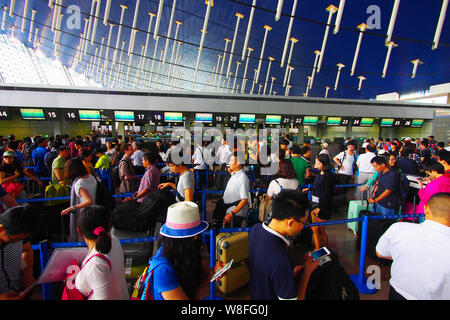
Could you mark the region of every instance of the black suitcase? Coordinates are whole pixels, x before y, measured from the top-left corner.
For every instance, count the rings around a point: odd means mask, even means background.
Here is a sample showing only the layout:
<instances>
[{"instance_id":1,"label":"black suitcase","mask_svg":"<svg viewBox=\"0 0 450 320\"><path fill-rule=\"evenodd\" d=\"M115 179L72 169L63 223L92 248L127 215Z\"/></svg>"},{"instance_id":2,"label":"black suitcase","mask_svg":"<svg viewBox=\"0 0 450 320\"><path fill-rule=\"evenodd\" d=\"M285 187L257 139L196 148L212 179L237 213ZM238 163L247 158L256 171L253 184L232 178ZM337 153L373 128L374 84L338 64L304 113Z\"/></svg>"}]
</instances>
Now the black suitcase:
<instances>
[{"instance_id":1,"label":"black suitcase","mask_svg":"<svg viewBox=\"0 0 450 320\"><path fill-rule=\"evenodd\" d=\"M369 219L368 224L367 234L366 251L366 255L376 262L385 260L379 258L376 254L376 246L380 238L386 231L395 221L388 219ZM362 221L358 221L358 230L361 231L357 233L357 240L356 245L359 250L361 246ZM360 210L360 217L363 217L363 215L374 216L378 216L382 214L378 213L374 213L367 210Z\"/></svg>"}]
</instances>

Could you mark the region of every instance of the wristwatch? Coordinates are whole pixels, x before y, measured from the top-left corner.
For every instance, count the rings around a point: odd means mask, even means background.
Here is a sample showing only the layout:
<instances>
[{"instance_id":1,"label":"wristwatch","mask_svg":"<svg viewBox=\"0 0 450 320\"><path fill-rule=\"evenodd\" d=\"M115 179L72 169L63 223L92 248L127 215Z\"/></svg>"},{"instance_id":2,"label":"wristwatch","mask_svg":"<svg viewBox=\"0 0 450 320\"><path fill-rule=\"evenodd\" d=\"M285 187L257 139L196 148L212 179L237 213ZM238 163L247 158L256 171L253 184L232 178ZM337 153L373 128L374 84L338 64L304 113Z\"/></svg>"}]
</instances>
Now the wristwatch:
<instances>
[{"instance_id":1,"label":"wristwatch","mask_svg":"<svg viewBox=\"0 0 450 320\"><path fill-rule=\"evenodd\" d=\"M74 205L70 208L72 208L72 211L76 211L77 209L75 205Z\"/></svg>"}]
</instances>

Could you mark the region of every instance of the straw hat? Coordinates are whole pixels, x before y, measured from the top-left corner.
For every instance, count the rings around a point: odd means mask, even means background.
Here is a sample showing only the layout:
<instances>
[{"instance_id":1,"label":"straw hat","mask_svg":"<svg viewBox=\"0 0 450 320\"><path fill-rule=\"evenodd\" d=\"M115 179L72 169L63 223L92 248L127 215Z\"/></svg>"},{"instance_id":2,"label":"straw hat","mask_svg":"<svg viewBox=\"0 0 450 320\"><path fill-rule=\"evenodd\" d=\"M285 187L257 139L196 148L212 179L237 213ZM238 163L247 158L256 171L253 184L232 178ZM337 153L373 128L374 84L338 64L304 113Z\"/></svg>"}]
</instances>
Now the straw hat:
<instances>
[{"instance_id":1,"label":"straw hat","mask_svg":"<svg viewBox=\"0 0 450 320\"><path fill-rule=\"evenodd\" d=\"M183 202L179 202L172 205L168 208L166 223L161 227L160 234L170 238L185 238L192 237L205 231L208 227L208 223L200 219L199 209L196 203L188 201Z\"/></svg>"}]
</instances>

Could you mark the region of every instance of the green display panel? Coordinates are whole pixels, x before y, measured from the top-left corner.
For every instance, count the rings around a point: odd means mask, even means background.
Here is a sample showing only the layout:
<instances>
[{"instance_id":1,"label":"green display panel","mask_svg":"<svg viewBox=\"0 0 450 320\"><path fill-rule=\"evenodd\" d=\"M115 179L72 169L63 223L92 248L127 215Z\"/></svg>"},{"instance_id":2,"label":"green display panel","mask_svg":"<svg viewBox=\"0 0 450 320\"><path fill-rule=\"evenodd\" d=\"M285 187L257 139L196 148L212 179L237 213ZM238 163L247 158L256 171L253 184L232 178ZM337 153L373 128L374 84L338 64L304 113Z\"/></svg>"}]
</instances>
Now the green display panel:
<instances>
[{"instance_id":1,"label":"green display panel","mask_svg":"<svg viewBox=\"0 0 450 320\"><path fill-rule=\"evenodd\" d=\"M101 120L100 111L96 110L79 110L79 119L82 121L99 121Z\"/></svg>"},{"instance_id":2,"label":"green display panel","mask_svg":"<svg viewBox=\"0 0 450 320\"><path fill-rule=\"evenodd\" d=\"M393 126L395 119L393 118L383 118L380 123L380 127L389 127Z\"/></svg>"},{"instance_id":3,"label":"green display panel","mask_svg":"<svg viewBox=\"0 0 450 320\"><path fill-rule=\"evenodd\" d=\"M281 115L266 115L266 118L265 123L268 124L277 125L281 124Z\"/></svg>"},{"instance_id":4,"label":"green display panel","mask_svg":"<svg viewBox=\"0 0 450 320\"><path fill-rule=\"evenodd\" d=\"M26 108L22 108L20 109L21 115L23 120L46 120L45 115L43 109L34 109Z\"/></svg>"},{"instance_id":5,"label":"green display panel","mask_svg":"<svg viewBox=\"0 0 450 320\"><path fill-rule=\"evenodd\" d=\"M240 114L239 119L239 123L246 124L253 124L255 121L255 114Z\"/></svg>"},{"instance_id":6,"label":"green display panel","mask_svg":"<svg viewBox=\"0 0 450 320\"><path fill-rule=\"evenodd\" d=\"M114 111L115 121L132 122L136 121L135 120L135 116L133 111Z\"/></svg>"},{"instance_id":7,"label":"green display panel","mask_svg":"<svg viewBox=\"0 0 450 320\"><path fill-rule=\"evenodd\" d=\"M360 126L368 127L372 127L374 122L374 118L364 118L364 117L361 119Z\"/></svg>"},{"instance_id":8,"label":"green display panel","mask_svg":"<svg viewBox=\"0 0 450 320\"><path fill-rule=\"evenodd\" d=\"M328 117L327 120L327 125L334 126L339 126L341 123L341 117Z\"/></svg>"},{"instance_id":9,"label":"green display panel","mask_svg":"<svg viewBox=\"0 0 450 320\"><path fill-rule=\"evenodd\" d=\"M421 128L423 126L424 120L422 119L413 119L411 123L411 127L416 128Z\"/></svg>"},{"instance_id":10,"label":"green display panel","mask_svg":"<svg viewBox=\"0 0 450 320\"><path fill-rule=\"evenodd\" d=\"M303 125L316 125L318 122L318 116L304 116L303 121Z\"/></svg>"},{"instance_id":11,"label":"green display panel","mask_svg":"<svg viewBox=\"0 0 450 320\"><path fill-rule=\"evenodd\" d=\"M172 112L165 112L164 115L164 121L167 122L183 122L183 115L182 113Z\"/></svg>"}]
</instances>

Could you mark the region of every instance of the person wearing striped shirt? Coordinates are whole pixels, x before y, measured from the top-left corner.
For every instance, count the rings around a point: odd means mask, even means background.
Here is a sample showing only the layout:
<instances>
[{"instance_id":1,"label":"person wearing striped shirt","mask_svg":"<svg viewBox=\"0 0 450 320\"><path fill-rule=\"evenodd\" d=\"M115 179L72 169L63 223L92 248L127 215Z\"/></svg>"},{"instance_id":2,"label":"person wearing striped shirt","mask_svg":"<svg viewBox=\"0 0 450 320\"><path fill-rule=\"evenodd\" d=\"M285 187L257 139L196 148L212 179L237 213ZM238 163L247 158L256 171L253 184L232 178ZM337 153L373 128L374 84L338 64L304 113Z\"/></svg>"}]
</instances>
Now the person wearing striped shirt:
<instances>
[{"instance_id":1,"label":"person wearing striped shirt","mask_svg":"<svg viewBox=\"0 0 450 320\"><path fill-rule=\"evenodd\" d=\"M30 236L35 232L39 226L39 214L35 213L31 206L27 204L21 206L17 206L9 209L0 215L0 300L17 300L24 299L28 295L19 296L19 293L35 282L33 275L33 259L34 259L32 247L30 241Z\"/></svg>"}]
</instances>

